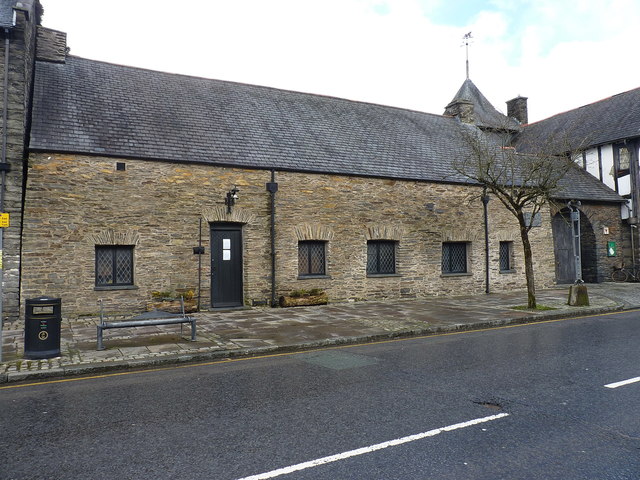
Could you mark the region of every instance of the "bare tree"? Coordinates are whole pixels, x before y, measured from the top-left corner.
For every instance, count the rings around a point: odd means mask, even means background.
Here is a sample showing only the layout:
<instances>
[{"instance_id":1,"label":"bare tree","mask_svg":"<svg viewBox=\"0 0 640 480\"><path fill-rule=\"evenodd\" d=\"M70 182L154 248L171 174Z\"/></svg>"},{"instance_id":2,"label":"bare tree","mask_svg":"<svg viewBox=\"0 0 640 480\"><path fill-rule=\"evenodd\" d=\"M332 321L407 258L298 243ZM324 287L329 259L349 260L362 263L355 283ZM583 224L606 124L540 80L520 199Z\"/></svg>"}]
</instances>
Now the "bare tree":
<instances>
[{"instance_id":1,"label":"bare tree","mask_svg":"<svg viewBox=\"0 0 640 480\"><path fill-rule=\"evenodd\" d=\"M529 235L535 217L545 205L553 201L554 192L558 192L560 182L571 168L577 168L572 160L576 153L575 148L563 151L571 151L572 155L558 155L558 142L548 140L533 154L519 154L510 142L512 136L506 131L484 131L472 125L460 125L463 130L464 145L454 163L453 168L457 173L470 180L483 186L486 192L496 197L518 220L520 236L523 248L528 301L527 306L532 309L537 308L532 250ZM544 150L544 145L553 146L554 152Z\"/></svg>"}]
</instances>

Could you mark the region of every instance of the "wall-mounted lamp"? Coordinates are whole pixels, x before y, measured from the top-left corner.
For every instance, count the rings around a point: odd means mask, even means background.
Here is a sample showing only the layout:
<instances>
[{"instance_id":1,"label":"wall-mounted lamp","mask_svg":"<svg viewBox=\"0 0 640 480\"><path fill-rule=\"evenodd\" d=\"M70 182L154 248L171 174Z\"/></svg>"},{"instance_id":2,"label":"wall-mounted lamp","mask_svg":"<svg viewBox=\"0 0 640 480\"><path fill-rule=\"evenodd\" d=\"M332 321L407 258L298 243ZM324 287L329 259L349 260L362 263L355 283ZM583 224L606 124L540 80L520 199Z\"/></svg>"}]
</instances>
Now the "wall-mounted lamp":
<instances>
[{"instance_id":1,"label":"wall-mounted lamp","mask_svg":"<svg viewBox=\"0 0 640 480\"><path fill-rule=\"evenodd\" d=\"M232 210L232 206L234 206L236 201L239 197L238 196L239 189L234 185L233 189L232 189L226 193L225 203L227 206L227 213L231 214Z\"/></svg>"}]
</instances>

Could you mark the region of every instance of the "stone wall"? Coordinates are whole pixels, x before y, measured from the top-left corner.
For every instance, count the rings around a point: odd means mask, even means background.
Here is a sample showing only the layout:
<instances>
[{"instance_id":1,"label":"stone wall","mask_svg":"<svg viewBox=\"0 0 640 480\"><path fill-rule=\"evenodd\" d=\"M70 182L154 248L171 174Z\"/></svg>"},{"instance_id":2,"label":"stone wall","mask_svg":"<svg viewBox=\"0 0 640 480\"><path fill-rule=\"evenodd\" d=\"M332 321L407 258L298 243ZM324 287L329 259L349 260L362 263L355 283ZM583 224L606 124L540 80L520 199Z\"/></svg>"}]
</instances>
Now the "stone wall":
<instances>
[{"instance_id":1,"label":"stone wall","mask_svg":"<svg viewBox=\"0 0 640 480\"><path fill-rule=\"evenodd\" d=\"M16 26L9 32L9 72L4 72L5 58L5 32L1 33L2 39L0 47L0 67L2 71L2 80L0 80L0 98L4 98L4 77L7 76L8 84L7 99L7 139L6 160L10 167L10 171L6 175L5 193L3 210L10 214L10 226L3 229L2 265L3 269L3 318L15 319L19 310L20 298L19 294L20 270L20 240L23 192L23 167L26 138L25 133L28 127L30 106L30 95L33 73L35 45L35 15L22 9L16 9ZM4 134L2 122L0 122L0 135Z\"/></svg>"},{"instance_id":2,"label":"stone wall","mask_svg":"<svg viewBox=\"0 0 640 480\"><path fill-rule=\"evenodd\" d=\"M97 300L103 298L109 306L125 309L142 308L151 298L151 292L173 290L177 288L198 289L198 255L193 255L193 248L199 244L199 225L202 217L202 241L207 253L202 259L202 306L208 307L210 266L208 221L247 221L243 233L247 252L244 263L246 292L248 298L265 297L268 289L268 217L268 205L265 184L270 179L270 172L152 162L53 154L37 154L30 157L24 224L22 288L23 297L29 298L43 294L62 297L65 312L95 312ZM95 290L95 245L105 244L105 237L134 238L134 250L134 281L136 289ZM227 216L223 201L226 193L234 184L240 188L241 199L231 215ZM115 169L118 162L125 163L125 171Z\"/></svg>"},{"instance_id":3,"label":"stone wall","mask_svg":"<svg viewBox=\"0 0 640 480\"><path fill-rule=\"evenodd\" d=\"M620 204L600 205L582 201L581 209L581 219L586 218L587 222L581 221L582 250L595 252L595 264L590 267L598 282L609 281L613 266L618 265L623 261L626 265L631 265L629 226L620 219ZM610 240L616 242L618 254L614 257L607 256L607 244Z\"/></svg>"},{"instance_id":4,"label":"stone wall","mask_svg":"<svg viewBox=\"0 0 640 480\"><path fill-rule=\"evenodd\" d=\"M321 175L281 173L277 176L280 187L278 198L278 252L279 290L285 292L298 289L323 288L333 301L385 298L420 297L431 295L455 295L485 292L483 211L479 189L454 185ZM523 257L515 218L494 199L489 203L491 290L524 288ZM297 277L297 241L301 239L295 230L305 225L317 225L329 233L327 279L306 279ZM397 276L366 276L367 239L371 238L371 231L389 231L377 238L397 241ZM445 276L441 273L442 245L446 241L470 242L470 275ZM550 223L546 222L544 227L532 233L536 257L539 286L552 284L553 251L551 245ZM514 241L515 273L499 274L498 245L500 241Z\"/></svg>"},{"instance_id":5,"label":"stone wall","mask_svg":"<svg viewBox=\"0 0 640 480\"><path fill-rule=\"evenodd\" d=\"M31 154L24 217L22 292L24 299L44 295L62 297L65 315L96 312L98 298L104 298L109 309L142 309L154 290L198 289L198 256L192 253L199 240L199 223L202 218L202 240L206 254L202 256L202 308L210 307L210 222L229 221L243 224L244 260L244 299L249 306L271 301L270 218L270 198L265 186L272 172L196 165L57 154ZM292 290L318 288L326 291L331 302L370 299L403 298L481 293L485 290L483 210L477 187L276 171L279 189L276 195L276 270L277 296L289 294ZM489 203L490 241L490 290L525 289L522 249L515 219L493 198ZM95 245L111 242L134 244L135 289L95 289ZM550 218L547 211L542 226L531 231L538 287L552 285L554 274ZM397 241L397 274L385 276L366 275L367 239L383 239ZM322 240L327 242L327 275L321 278L298 277L298 240ZM470 273L465 275L441 275L442 241L469 241ZM500 241L514 242L514 273L499 273L498 246ZM235 185L240 189L238 201L229 215L224 204L225 193ZM125 171L116 170L116 162L125 163Z\"/></svg>"}]
</instances>

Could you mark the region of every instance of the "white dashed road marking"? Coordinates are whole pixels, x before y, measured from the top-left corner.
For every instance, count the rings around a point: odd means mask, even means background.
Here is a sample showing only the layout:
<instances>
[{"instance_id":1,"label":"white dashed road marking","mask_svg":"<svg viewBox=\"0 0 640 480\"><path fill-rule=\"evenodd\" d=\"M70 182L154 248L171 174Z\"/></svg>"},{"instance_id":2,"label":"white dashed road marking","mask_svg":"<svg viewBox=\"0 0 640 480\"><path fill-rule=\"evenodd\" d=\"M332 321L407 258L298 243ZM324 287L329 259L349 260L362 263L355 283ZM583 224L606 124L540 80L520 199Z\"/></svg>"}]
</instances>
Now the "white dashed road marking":
<instances>
[{"instance_id":1,"label":"white dashed road marking","mask_svg":"<svg viewBox=\"0 0 640 480\"><path fill-rule=\"evenodd\" d=\"M640 382L640 377L637 377L617 382L605 385L606 388L608 388L612 389L627 385L633 383Z\"/></svg>"},{"instance_id":2,"label":"white dashed road marking","mask_svg":"<svg viewBox=\"0 0 640 480\"><path fill-rule=\"evenodd\" d=\"M242 478L237 480L265 480L288 474L305 469L314 467L346 459L352 457L369 453L379 450L426 438L435 436L439 434L488 422L508 416L508 412L495 415L476 419L436 429L421 433L400 438L377 444L317 459L291 466L281 468L273 471Z\"/></svg>"}]
</instances>

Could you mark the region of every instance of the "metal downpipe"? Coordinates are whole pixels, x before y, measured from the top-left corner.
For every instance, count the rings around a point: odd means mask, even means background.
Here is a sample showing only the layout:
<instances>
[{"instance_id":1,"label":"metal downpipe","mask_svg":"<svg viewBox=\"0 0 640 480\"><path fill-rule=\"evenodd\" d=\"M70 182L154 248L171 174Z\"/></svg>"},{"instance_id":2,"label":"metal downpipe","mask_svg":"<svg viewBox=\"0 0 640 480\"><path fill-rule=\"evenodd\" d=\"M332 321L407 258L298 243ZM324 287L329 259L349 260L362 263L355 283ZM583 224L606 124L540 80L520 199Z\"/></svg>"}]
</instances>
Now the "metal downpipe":
<instances>
[{"instance_id":1,"label":"metal downpipe","mask_svg":"<svg viewBox=\"0 0 640 480\"><path fill-rule=\"evenodd\" d=\"M275 202L276 198L276 193L278 190L278 185L275 181L275 170L271 168L271 181L266 186L267 190L270 194L270 223L271 263L271 307L277 307L276 290L276 206Z\"/></svg>"},{"instance_id":2,"label":"metal downpipe","mask_svg":"<svg viewBox=\"0 0 640 480\"><path fill-rule=\"evenodd\" d=\"M488 294L490 293L490 261L489 257L490 251L489 240L488 207L489 197L487 193L486 187L485 187L482 194L481 199L483 204L484 218L485 249L485 293Z\"/></svg>"}]
</instances>

